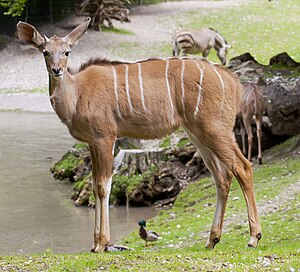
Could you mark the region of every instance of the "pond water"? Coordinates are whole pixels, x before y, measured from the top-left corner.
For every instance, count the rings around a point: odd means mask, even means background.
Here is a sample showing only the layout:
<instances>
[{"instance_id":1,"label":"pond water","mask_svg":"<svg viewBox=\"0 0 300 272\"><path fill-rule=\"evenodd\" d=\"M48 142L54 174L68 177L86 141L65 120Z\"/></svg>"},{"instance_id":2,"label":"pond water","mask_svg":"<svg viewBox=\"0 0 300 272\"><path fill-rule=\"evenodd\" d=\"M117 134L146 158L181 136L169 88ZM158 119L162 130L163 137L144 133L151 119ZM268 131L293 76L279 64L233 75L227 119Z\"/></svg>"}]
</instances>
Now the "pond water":
<instances>
[{"instance_id":1,"label":"pond water","mask_svg":"<svg viewBox=\"0 0 300 272\"><path fill-rule=\"evenodd\" d=\"M49 169L76 141L69 136L67 129L59 120L55 114L47 113L0 112L0 254L28 253L39 252L49 249L56 253L71 253L89 251L92 244L94 219L94 210L83 207L75 207L70 197L72 193L72 187L69 182L54 181ZM111 242L116 242L138 228L137 223L139 219L149 219L157 213L154 208L140 208L110 207Z\"/></svg>"}]
</instances>

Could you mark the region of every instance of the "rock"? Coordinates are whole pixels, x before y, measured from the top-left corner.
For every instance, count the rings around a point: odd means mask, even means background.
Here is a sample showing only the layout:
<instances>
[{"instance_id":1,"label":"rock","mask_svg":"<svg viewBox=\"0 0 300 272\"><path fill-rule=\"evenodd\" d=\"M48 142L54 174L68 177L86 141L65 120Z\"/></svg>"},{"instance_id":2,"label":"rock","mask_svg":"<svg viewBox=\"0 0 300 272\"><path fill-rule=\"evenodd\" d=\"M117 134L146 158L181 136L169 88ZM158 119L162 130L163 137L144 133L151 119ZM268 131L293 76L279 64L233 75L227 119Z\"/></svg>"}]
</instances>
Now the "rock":
<instances>
[{"instance_id":1,"label":"rock","mask_svg":"<svg viewBox=\"0 0 300 272\"><path fill-rule=\"evenodd\" d=\"M275 137L285 135L290 136L299 134L300 130L300 73L297 77L298 67L300 70L300 64L295 61L285 52L271 58L269 66L261 65L248 53L241 55L230 60L229 64L229 68L239 76L242 82L249 82L260 83L261 81L265 82L265 86L262 89L267 102L267 104L265 116L269 118L271 125L262 127L268 142L272 138L278 138L279 142L287 138ZM256 136L256 131L253 131L254 135ZM264 142L262 146L266 146Z\"/></svg>"},{"instance_id":2,"label":"rock","mask_svg":"<svg viewBox=\"0 0 300 272\"><path fill-rule=\"evenodd\" d=\"M281 65L289 67L293 67L294 68L300 66L300 63L299 63L295 61L285 52L283 52L271 58L269 63L270 67L272 65Z\"/></svg>"},{"instance_id":3,"label":"rock","mask_svg":"<svg viewBox=\"0 0 300 272\"><path fill-rule=\"evenodd\" d=\"M156 202L160 200L171 199L178 195L181 189L179 181L174 176L169 169L163 169L163 170L151 177L151 175L148 180L145 180L138 186L129 194L127 196L127 201L130 206L150 206Z\"/></svg>"},{"instance_id":4,"label":"rock","mask_svg":"<svg viewBox=\"0 0 300 272\"><path fill-rule=\"evenodd\" d=\"M134 149L122 149L115 158L114 163L114 172L118 172L120 174L133 175L131 174L141 173L145 172L151 165L155 165L167 160L167 155L165 150L159 149L154 150Z\"/></svg>"},{"instance_id":5,"label":"rock","mask_svg":"<svg viewBox=\"0 0 300 272\"><path fill-rule=\"evenodd\" d=\"M268 99L266 113L269 118L272 125L271 130L272 134L279 135L295 135L300 134L300 81L297 81L296 86L292 86L287 84L280 84L271 82L266 88L264 94Z\"/></svg>"}]
</instances>

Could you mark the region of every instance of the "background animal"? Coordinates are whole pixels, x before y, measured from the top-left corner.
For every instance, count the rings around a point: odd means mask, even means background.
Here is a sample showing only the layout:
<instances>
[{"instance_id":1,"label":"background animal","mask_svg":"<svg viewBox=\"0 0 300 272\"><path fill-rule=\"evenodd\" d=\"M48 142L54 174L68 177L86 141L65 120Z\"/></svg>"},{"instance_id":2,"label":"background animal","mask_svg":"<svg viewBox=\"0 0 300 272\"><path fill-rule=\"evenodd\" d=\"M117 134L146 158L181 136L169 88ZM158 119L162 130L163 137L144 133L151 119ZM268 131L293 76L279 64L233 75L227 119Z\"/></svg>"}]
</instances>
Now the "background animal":
<instances>
[{"instance_id":1,"label":"background animal","mask_svg":"<svg viewBox=\"0 0 300 272\"><path fill-rule=\"evenodd\" d=\"M262 93L261 86L257 84L251 83L243 83L243 92L242 96L240 117L242 117L242 122L240 122L240 129L242 140L242 146L243 154L248 154L248 159L250 162L252 151L253 135L251 126L254 116L257 130L258 152L258 160L259 164L262 164L262 149L261 145L262 131L261 131L263 115L265 110L265 104L264 97ZM246 152L245 137L245 129L248 136L248 152Z\"/></svg>"},{"instance_id":2,"label":"background animal","mask_svg":"<svg viewBox=\"0 0 300 272\"><path fill-rule=\"evenodd\" d=\"M160 237L156 232L149 230L146 229L146 221L144 220L140 220L138 223L140 227L139 231L139 235L146 243L145 245L147 246L147 242L152 242L157 241Z\"/></svg>"},{"instance_id":3,"label":"background animal","mask_svg":"<svg viewBox=\"0 0 300 272\"><path fill-rule=\"evenodd\" d=\"M217 201L214 219L206 246L211 249L220 241L227 199L233 175L237 178L245 197L247 207L250 232L249 246L256 247L261 236L261 231L254 192L251 164L243 156L236 143L232 131L239 106L242 87L238 78L228 69L201 59L150 59L131 63L112 61L101 59L92 59L82 66L79 72L73 75L68 72L68 58L72 49L84 35L90 22L89 18L63 38L42 36L32 25L20 21L17 26L18 36L21 42L39 50L44 56L49 77L49 93L52 106L58 116L68 128L71 135L78 140L88 143L92 160L93 190L95 198L95 216L93 252L102 252L106 250L110 240L109 211L109 197L111 188L114 145L118 137L128 137L148 139L160 138L175 131L179 127L183 127L198 148L207 166L214 178L217 189Z\"/></svg>"},{"instance_id":4,"label":"background animal","mask_svg":"<svg viewBox=\"0 0 300 272\"><path fill-rule=\"evenodd\" d=\"M227 42L223 36L215 30L209 27L205 27L195 30L177 30L173 36L173 56L179 56L181 50L184 57L188 54L196 54L201 53L205 59L209 55L211 48L215 49L218 57L223 65L226 65L226 61L227 51L231 46L227 44Z\"/></svg>"}]
</instances>

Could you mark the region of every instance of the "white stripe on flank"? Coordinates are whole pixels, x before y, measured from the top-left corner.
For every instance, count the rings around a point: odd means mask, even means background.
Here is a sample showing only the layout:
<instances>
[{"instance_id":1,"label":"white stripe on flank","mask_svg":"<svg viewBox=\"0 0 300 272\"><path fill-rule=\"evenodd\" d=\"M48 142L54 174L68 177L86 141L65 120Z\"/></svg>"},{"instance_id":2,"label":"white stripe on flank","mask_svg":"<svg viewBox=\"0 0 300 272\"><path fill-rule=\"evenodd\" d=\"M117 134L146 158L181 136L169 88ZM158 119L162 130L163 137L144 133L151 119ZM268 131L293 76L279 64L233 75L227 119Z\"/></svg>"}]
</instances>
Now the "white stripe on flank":
<instances>
[{"instance_id":1,"label":"white stripe on flank","mask_svg":"<svg viewBox=\"0 0 300 272\"><path fill-rule=\"evenodd\" d=\"M142 76L142 72L141 63L137 63L138 67L138 72L140 87L141 100L143 107L144 111L147 113L149 112L145 105L144 96L143 83Z\"/></svg>"},{"instance_id":2,"label":"white stripe on flank","mask_svg":"<svg viewBox=\"0 0 300 272\"><path fill-rule=\"evenodd\" d=\"M174 120L174 108L171 95L171 91L168 78L169 61L170 60L166 60L166 83L168 94L169 99L171 107L172 115L172 119L174 122L173 118Z\"/></svg>"},{"instance_id":3,"label":"white stripe on flank","mask_svg":"<svg viewBox=\"0 0 300 272\"><path fill-rule=\"evenodd\" d=\"M216 69L214 65L212 65L213 67L213 69L218 76L222 86L222 91L224 92L225 91L225 87L224 82L221 76L217 70Z\"/></svg>"},{"instance_id":4,"label":"white stripe on flank","mask_svg":"<svg viewBox=\"0 0 300 272\"><path fill-rule=\"evenodd\" d=\"M128 75L129 67L126 63L125 66L125 80L126 92L129 105L131 113L132 112L134 111L131 101L129 88L129 84Z\"/></svg>"},{"instance_id":5,"label":"white stripe on flank","mask_svg":"<svg viewBox=\"0 0 300 272\"><path fill-rule=\"evenodd\" d=\"M183 58L182 60L181 75L181 81L182 97L182 107L185 121L187 118L186 119L185 105L185 93L184 78L185 66L185 62Z\"/></svg>"},{"instance_id":6,"label":"white stripe on flank","mask_svg":"<svg viewBox=\"0 0 300 272\"><path fill-rule=\"evenodd\" d=\"M224 106L224 101L225 91L225 87L224 82L221 76L214 65L215 64L210 63L214 71L217 75L219 78L220 82L222 86L223 98L222 96L221 106L221 110L223 110Z\"/></svg>"},{"instance_id":7,"label":"white stripe on flank","mask_svg":"<svg viewBox=\"0 0 300 272\"><path fill-rule=\"evenodd\" d=\"M202 84L204 73L204 67L202 70L198 62L195 60L196 65L200 73L200 78L199 82L198 95L197 102L194 114L195 118L198 113L199 111L199 106L201 102L202 98Z\"/></svg>"},{"instance_id":8,"label":"white stripe on flank","mask_svg":"<svg viewBox=\"0 0 300 272\"><path fill-rule=\"evenodd\" d=\"M116 70L114 66L111 66L113 72L114 82L114 89L116 101L117 110L119 118L120 116L121 118L121 114L119 106L118 95L118 88L117 75Z\"/></svg>"}]
</instances>

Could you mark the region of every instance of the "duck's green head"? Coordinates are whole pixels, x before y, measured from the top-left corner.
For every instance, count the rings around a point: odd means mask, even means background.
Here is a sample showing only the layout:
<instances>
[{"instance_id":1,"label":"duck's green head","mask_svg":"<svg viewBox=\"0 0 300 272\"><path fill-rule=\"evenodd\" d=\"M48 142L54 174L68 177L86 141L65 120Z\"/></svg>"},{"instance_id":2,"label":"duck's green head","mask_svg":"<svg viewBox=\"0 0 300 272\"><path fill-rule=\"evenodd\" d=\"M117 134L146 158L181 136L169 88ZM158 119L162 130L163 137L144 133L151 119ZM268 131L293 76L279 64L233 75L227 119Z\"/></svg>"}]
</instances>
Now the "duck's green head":
<instances>
[{"instance_id":1,"label":"duck's green head","mask_svg":"<svg viewBox=\"0 0 300 272\"><path fill-rule=\"evenodd\" d=\"M140 225L138 226L142 226L146 227L146 221L144 220L139 220L138 224Z\"/></svg>"}]
</instances>

